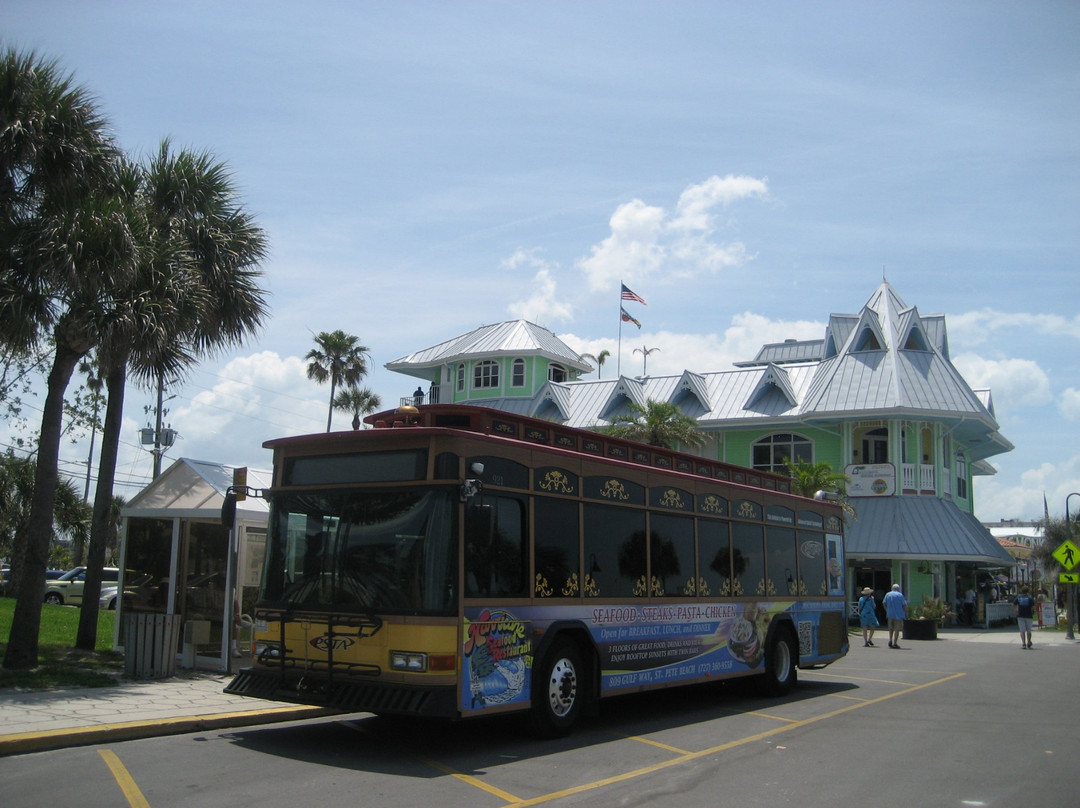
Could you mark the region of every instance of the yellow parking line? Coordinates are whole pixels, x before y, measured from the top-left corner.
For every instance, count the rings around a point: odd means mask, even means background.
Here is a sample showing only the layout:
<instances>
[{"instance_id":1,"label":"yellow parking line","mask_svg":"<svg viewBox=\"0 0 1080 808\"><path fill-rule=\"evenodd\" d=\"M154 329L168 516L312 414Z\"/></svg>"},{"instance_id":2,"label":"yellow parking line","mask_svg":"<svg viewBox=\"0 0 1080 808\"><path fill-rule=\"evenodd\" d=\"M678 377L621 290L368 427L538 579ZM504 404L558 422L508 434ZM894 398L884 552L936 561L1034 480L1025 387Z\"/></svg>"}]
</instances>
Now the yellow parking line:
<instances>
[{"instance_id":1,"label":"yellow parking line","mask_svg":"<svg viewBox=\"0 0 1080 808\"><path fill-rule=\"evenodd\" d=\"M550 793L530 799L511 803L504 808L525 808L627 781L649 774L679 765L817 722L838 716L848 712L950 681L966 674L956 673L927 683L911 686L905 689L873 699L843 707L821 715L801 720L703 750L684 754L672 759L617 775Z\"/></svg>"},{"instance_id":2,"label":"yellow parking line","mask_svg":"<svg viewBox=\"0 0 1080 808\"><path fill-rule=\"evenodd\" d=\"M114 752L106 749L98 751L113 775L131 808L150 808L148 802L130 774Z\"/></svg>"},{"instance_id":3,"label":"yellow parking line","mask_svg":"<svg viewBox=\"0 0 1080 808\"><path fill-rule=\"evenodd\" d=\"M682 749L657 741L638 735L620 735L618 736L631 740L656 747L682 755L688 754L687 750Z\"/></svg>"},{"instance_id":4,"label":"yellow parking line","mask_svg":"<svg viewBox=\"0 0 1080 808\"><path fill-rule=\"evenodd\" d=\"M513 804L522 804L519 798L488 784L478 778L458 772L451 767L434 760L422 757L416 757L419 761L459 780L473 786Z\"/></svg>"}]
</instances>

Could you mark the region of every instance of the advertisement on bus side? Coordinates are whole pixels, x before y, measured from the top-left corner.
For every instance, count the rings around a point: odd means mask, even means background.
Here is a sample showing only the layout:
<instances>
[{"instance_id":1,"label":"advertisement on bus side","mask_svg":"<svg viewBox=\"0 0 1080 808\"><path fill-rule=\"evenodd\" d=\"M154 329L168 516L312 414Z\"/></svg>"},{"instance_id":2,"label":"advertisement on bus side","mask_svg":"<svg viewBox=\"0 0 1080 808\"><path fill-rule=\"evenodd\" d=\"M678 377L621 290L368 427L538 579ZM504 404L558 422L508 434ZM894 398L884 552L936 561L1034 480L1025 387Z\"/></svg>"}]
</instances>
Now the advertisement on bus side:
<instances>
[{"instance_id":1,"label":"advertisement on bus side","mask_svg":"<svg viewBox=\"0 0 1080 808\"><path fill-rule=\"evenodd\" d=\"M800 657L806 662L818 653L814 645L822 607L834 606L825 603L801 604L794 601L763 601L716 604L672 604L606 605L583 609L579 607L523 607L514 610L491 608L467 610L464 629L462 708L468 711L506 704L529 703L534 652L532 627L557 621L580 621L590 630L601 662L603 692L643 686L740 674L762 668L769 627L777 615L791 610L798 639Z\"/></svg>"}]
</instances>

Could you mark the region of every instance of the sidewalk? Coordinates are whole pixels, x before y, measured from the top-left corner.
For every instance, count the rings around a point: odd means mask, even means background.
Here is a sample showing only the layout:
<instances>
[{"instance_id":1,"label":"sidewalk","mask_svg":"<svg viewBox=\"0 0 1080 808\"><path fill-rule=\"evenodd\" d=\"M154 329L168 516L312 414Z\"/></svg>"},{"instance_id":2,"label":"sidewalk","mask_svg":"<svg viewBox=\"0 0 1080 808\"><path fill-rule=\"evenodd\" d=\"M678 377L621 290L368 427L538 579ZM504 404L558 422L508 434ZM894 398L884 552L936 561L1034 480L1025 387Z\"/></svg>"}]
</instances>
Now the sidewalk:
<instances>
[{"instance_id":1,"label":"sidewalk","mask_svg":"<svg viewBox=\"0 0 1080 808\"><path fill-rule=\"evenodd\" d=\"M186 672L168 679L125 682L114 687L39 691L0 690L0 756L153 736L229 728L331 715L334 711L316 707L280 703L227 695L221 692L232 677L224 674ZM1015 625L988 629L959 627L939 629L939 641L1019 644ZM1066 639L1063 631L1034 629L1033 645L1068 645L1080 647L1080 642ZM861 645L861 639L853 633L852 646Z\"/></svg>"},{"instance_id":2,"label":"sidewalk","mask_svg":"<svg viewBox=\"0 0 1080 808\"><path fill-rule=\"evenodd\" d=\"M0 756L114 741L301 719L334 714L333 710L227 695L222 691L232 677L226 674L199 672L185 672L167 679L124 682L114 687L34 691L0 690Z\"/></svg>"}]
</instances>

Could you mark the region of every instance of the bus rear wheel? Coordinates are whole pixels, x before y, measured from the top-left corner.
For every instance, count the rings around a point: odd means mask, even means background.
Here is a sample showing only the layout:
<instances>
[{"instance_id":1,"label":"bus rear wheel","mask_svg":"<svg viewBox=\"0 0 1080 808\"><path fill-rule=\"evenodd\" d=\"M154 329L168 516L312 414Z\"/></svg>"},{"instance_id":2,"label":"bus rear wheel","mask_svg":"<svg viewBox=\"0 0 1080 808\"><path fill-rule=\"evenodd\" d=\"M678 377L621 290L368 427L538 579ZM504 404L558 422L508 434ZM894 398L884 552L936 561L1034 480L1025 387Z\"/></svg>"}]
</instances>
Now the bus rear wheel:
<instances>
[{"instance_id":1,"label":"bus rear wheel","mask_svg":"<svg viewBox=\"0 0 1080 808\"><path fill-rule=\"evenodd\" d=\"M779 697L788 694L797 682L796 662L797 658L797 648L792 632L787 628L777 628L765 651L765 669L759 680L759 687L764 696Z\"/></svg>"},{"instance_id":2,"label":"bus rear wheel","mask_svg":"<svg viewBox=\"0 0 1080 808\"><path fill-rule=\"evenodd\" d=\"M576 646L569 641L557 641L545 656L539 669L535 670L532 691L531 724L535 733L541 737L549 738L560 737L568 733L579 717L582 709L583 688L581 655Z\"/></svg>"}]
</instances>

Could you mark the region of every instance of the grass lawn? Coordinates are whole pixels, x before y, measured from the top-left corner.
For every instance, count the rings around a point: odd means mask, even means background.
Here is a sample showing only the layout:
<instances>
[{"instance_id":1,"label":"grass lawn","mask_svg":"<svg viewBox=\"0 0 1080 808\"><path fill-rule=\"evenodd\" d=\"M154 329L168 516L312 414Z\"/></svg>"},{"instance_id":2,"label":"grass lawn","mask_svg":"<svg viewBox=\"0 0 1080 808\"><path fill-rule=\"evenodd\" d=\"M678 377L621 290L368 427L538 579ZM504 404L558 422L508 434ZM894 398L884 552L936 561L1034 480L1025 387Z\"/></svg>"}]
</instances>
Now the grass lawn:
<instances>
[{"instance_id":1,"label":"grass lawn","mask_svg":"<svg viewBox=\"0 0 1080 808\"><path fill-rule=\"evenodd\" d=\"M116 684L124 675L124 656L111 650L115 616L114 612L101 610L99 614L96 650L91 652L78 650L73 647L77 635L80 610L76 607L43 604L39 640L39 667L29 670L11 671L0 668L0 688L45 689L56 687L102 687ZM0 602L0 659L5 652L16 601L12 598L2 597Z\"/></svg>"}]
</instances>

